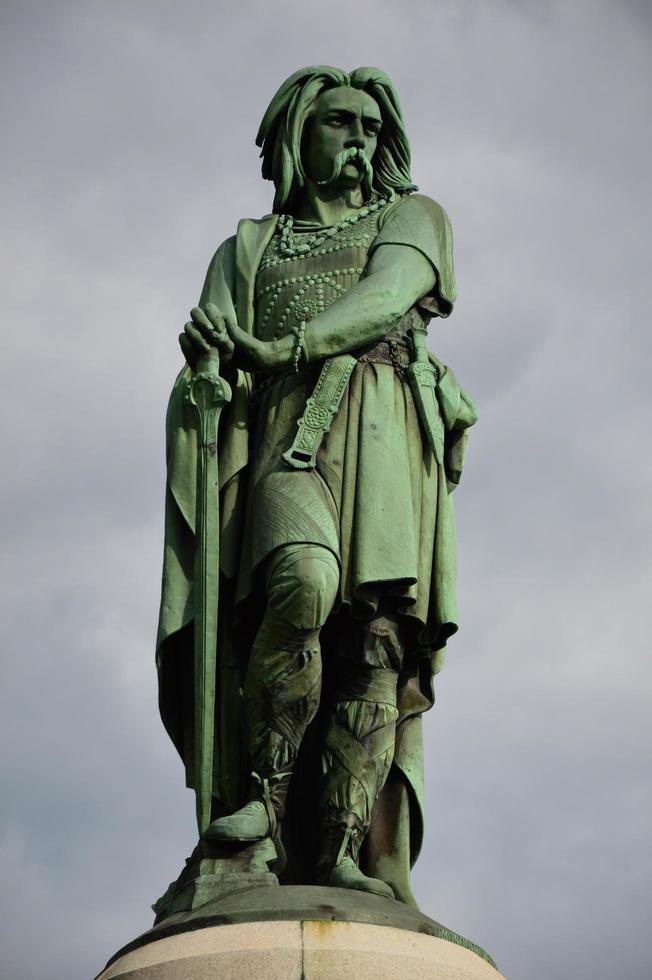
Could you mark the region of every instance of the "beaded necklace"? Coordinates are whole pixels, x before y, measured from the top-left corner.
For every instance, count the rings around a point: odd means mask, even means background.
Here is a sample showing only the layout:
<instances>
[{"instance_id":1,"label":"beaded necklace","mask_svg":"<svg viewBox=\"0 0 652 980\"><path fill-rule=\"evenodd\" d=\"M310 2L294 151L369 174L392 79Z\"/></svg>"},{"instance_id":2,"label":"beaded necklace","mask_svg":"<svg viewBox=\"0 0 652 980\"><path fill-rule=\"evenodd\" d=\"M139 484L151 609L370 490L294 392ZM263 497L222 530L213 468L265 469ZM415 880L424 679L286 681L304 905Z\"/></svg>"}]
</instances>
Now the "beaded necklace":
<instances>
[{"instance_id":1,"label":"beaded necklace","mask_svg":"<svg viewBox=\"0 0 652 980\"><path fill-rule=\"evenodd\" d=\"M346 226L351 225L389 204L389 199L375 196L370 199L368 203L353 214L345 217L338 223L320 232L302 233L302 240L300 244L295 243L293 231L294 219L291 215L280 215L276 230L280 237L279 250L285 257L293 257L305 254L323 245L328 239L332 238Z\"/></svg>"}]
</instances>

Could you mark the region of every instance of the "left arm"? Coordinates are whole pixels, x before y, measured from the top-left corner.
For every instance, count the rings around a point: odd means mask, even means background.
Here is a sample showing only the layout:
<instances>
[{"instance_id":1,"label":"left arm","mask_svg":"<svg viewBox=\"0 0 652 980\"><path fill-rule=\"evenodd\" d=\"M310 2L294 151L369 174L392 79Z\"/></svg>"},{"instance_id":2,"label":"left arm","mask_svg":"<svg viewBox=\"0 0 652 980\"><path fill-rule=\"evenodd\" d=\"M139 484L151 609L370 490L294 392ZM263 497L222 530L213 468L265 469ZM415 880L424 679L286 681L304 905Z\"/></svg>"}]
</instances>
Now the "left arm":
<instances>
[{"instance_id":1,"label":"left arm","mask_svg":"<svg viewBox=\"0 0 652 980\"><path fill-rule=\"evenodd\" d=\"M366 276L327 309L306 325L305 342L310 362L317 361L353 350L382 338L393 325L420 299L432 291L436 281L436 274L432 265L422 253L412 246L387 243L379 246L373 253ZM242 369L268 373L285 370L291 365L295 339L293 333L276 341L263 342L244 332L235 324L227 323L228 332L236 348L236 356Z\"/></svg>"}]
</instances>

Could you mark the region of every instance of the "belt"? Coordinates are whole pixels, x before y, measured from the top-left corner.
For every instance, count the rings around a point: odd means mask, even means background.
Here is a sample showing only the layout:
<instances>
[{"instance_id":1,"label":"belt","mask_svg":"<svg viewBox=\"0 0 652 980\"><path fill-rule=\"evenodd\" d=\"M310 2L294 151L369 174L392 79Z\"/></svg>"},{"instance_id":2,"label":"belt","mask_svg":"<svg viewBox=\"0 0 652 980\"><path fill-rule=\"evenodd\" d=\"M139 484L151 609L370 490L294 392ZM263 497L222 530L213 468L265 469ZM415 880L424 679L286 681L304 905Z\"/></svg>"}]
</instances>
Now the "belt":
<instances>
[{"instance_id":1,"label":"belt","mask_svg":"<svg viewBox=\"0 0 652 980\"><path fill-rule=\"evenodd\" d=\"M364 363L381 363L391 365L401 376L405 373L411 362L410 350L404 341L392 340L382 340L358 356L356 361ZM254 376L253 389L250 398L251 403L256 403L265 392L275 384L284 379L291 378L297 378L297 372L292 370L270 375ZM310 366L299 372L299 376L314 366Z\"/></svg>"},{"instance_id":2,"label":"belt","mask_svg":"<svg viewBox=\"0 0 652 980\"><path fill-rule=\"evenodd\" d=\"M396 340L382 340L358 357L359 362L381 363L390 365L401 375L405 373L411 362L411 358L409 348L405 342Z\"/></svg>"},{"instance_id":3,"label":"belt","mask_svg":"<svg viewBox=\"0 0 652 980\"><path fill-rule=\"evenodd\" d=\"M412 361L407 345L401 341L383 340L358 355L344 354L329 358L323 364L319 378L312 394L307 400L304 412L297 425L297 431L292 446L283 455L284 461L293 469L313 469L316 465L318 451L331 426L353 370L358 363L382 363L390 365L399 373L404 374Z\"/></svg>"}]
</instances>

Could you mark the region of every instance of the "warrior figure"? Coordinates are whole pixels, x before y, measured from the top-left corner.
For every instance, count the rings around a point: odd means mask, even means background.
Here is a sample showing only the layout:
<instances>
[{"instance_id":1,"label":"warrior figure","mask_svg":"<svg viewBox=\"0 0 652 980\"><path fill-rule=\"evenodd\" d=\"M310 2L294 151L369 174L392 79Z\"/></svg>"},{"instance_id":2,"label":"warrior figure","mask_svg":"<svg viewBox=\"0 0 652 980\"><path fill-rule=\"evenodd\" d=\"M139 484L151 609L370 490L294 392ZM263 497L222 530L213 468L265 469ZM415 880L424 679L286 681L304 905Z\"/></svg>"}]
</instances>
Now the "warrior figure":
<instances>
[{"instance_id":1,"label":"warrior figure","mask_svg":"<svg viewBox=\"0 0 652 980\"><path fill-rule=\"evenodd\" d=\"M198 359L214 348L234 394L221 419L217 445L220 469L220 584L212 822L204 835L207 840L238 844L271 838L289 851L286 879L360 889L415 904L408 877L422 840L423 777L421 715L433 704L432 682L456 623L454 522L450 495L460 478L468 430L476 411L450 370L425 351L424 333L432 317L449 317L455 298L451 230L445 211L411 183L409 145L398 99L388 76L373 67L345 72L323 65L298 71L281 86L266 111L258 133L263 177L275 183L273 215L241 222L210 263L201 298L179 339L187 364L176 381L168 412L168 475L163 590L157 654L162 717L182 757L192 786L193 729L192 674L197 434L186 396ZM432 402L417 386L430 371Z\"/></svg>"}]
</instances>

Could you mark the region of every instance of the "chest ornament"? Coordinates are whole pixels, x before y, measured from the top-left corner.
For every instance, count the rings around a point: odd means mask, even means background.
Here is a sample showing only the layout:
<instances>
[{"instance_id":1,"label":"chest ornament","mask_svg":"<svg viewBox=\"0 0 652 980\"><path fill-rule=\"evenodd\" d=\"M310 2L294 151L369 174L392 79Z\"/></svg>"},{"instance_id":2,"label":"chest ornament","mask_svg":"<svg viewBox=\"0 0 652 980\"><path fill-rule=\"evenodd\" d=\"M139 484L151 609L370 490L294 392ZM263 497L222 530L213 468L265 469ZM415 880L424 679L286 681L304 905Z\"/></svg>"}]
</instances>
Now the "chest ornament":
<instances>
[{"instance_id":1,"label":"chest ornament","mask_svg":"<svg viewBox=\"0 0 652 980\"><path fill-rule=\"evenodd\" d=\"M344 229L356 224L360 220L381 209L390 202L387 198L373 196L366 205L354 213L342 219L339 223L321 231L312 233L301 232L301 242L295 241L293 230L294 224L294 218L290 215L281 215L276 228L276 233L279 237L279 251L282 256L289 258L301 256L318 249L327 244L329 240L337 236Z\"/></svg>"}]
</instances>

